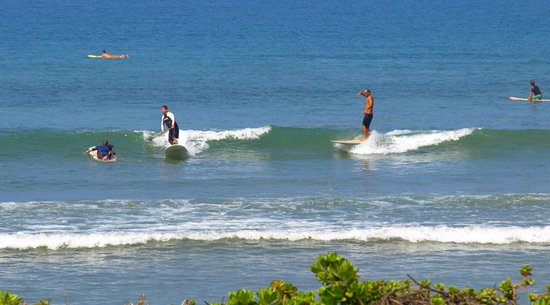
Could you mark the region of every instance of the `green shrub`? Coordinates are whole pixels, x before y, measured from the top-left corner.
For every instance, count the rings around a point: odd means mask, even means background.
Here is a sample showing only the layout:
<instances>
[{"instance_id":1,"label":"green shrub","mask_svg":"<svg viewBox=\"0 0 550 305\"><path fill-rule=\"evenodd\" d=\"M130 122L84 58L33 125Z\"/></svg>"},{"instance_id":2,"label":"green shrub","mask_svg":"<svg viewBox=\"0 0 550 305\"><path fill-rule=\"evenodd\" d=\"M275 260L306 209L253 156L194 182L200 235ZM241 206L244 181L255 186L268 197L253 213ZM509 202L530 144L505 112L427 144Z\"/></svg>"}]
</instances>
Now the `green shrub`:
<instances>
[{"instance_id":1,"label":"green shrub","mask_svg":"<svg viewBox=\"0 0 550 305\"><path fill-rule=\"evenodd\" d=\"M380 280L374 281L370 280L360 281L359 270L350 261L334 253L319 256L310 268L322 286L315 292L311 291L300 291L292 284L279 280L272 281L268 287L259 289L255 294L252 290L241 289L228 294L226 303L220 302L213 303L210 305L516 305L522 291L533 285L535 281L532 277L532 268L528 266L521 266L519 270L522 280L514 284L510 278L501 281L498 287L477 290L468 287L460 289L455 286L441 283L433 284L427 279L418 281L410 276L405 280L393 281ZM531 305L550 305L550 283L544 293L528 293L527 298ZM0 292L0 305L18 305L22 302L20 297L9 292ZM196 300L185 300L183 304L190 305L196 305ZM145 298L142 294L138 305L145 304ZM50 305L49 301L40 301L37 305Z\"/></svg>"},{"instance_id":2,"label":"green shrub","mask_svg":"<svg viewBox=\"0 0 550 305\"><path fill-rule=\"evenodd\" d=\"M513 283L510 278L503 280L497 288L484 288L477 290L468 287L460 289L453 285L446 285L442 283L432 284L430 280L426 279L418 281L409 276L410 279L398 281L388 281L384 280L372 281L360 281L359 270L351 262L335 253L330 253L318 257L310 269L315 275L321 286L316 292L301 292L293 285L280 280L273 281L269 287L259 289L254 297L253 291L243 290L229 293L227 305L395 305L503 305L516 305L519 298L519 290L534 285L531 266L521 266L519 272L522 277L520 283ZM548 292L544 294L529 293L528 300L534 305L550 305L550 284L546 287ZM217 305L223 305L223 303L213 303Z\"/></svg>"},{"instance_id":3,"label":"green shrub","mask_svg":"<svg viewBox=\"0 0 550 305\"><path fill-rule=\"evenodd\" d=\"M11 293L7 291L3 292L4 291L0 290L0 305L19 305L22 300L22 298L15 294Z\"/></svg>"}]
</instances>

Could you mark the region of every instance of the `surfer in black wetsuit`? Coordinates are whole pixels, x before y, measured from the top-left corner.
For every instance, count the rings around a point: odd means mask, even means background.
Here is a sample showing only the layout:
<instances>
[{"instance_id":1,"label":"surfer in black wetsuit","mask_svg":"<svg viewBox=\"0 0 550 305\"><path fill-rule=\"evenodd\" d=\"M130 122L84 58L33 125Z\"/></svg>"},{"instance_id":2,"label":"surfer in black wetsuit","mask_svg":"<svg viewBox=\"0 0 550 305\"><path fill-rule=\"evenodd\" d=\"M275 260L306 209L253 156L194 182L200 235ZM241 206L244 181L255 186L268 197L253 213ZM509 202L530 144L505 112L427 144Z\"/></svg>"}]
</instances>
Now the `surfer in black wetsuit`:
<instances>
[{"instance_id":1,"label":"surfer in black wetsuit","mask_svg":"<svg viewBox=\"0 0 550 305\"><path fill-rule=\"evenodd\" d=\"M166 133L164 132L169 132L168 139L170 143L170 144L175 145L173 144L178 144L179 132L179 128L176 122L174 114L168 111L168 107L164 104L161 108L161 110L163 114L161 118L161 134ZM166 126L167 130L164 129L164 126Z\"/></svg>"},{"instance_id":2,"label":"surfer in black wetsuit","mask_svg":"<svg viewBox=\"0 0 550 305\"><path fill-rule=\"evenodd\" d=\"M530 92L528 98L529 101L533 101L536 102L542 100L542 94L539 87L536 85L534 80L531 80L530 83L531 87L530 88Z\"/></svg>"}]
</instances>

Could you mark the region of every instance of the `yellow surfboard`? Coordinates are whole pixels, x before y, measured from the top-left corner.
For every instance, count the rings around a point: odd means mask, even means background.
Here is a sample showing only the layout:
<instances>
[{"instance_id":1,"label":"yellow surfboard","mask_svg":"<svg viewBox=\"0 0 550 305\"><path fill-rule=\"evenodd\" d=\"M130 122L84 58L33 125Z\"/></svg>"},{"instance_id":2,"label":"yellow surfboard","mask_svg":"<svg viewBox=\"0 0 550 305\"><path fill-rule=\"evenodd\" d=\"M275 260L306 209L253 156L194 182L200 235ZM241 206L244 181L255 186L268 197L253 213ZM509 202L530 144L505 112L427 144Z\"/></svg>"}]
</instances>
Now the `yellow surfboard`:
<instances>
[{"instance_id":1,"label":"yellow surfboard","mask_svg":"<svg viewBox=\"0 0 550 305\"><path fill-rule=\"evenodd\" d=\"M97 157L97 151L90 151L89 154L92 158L93 160L101 162L116 162L117 158L115 153L111 159L105 160L101 159Z\"/></svg>"}]
</instances>

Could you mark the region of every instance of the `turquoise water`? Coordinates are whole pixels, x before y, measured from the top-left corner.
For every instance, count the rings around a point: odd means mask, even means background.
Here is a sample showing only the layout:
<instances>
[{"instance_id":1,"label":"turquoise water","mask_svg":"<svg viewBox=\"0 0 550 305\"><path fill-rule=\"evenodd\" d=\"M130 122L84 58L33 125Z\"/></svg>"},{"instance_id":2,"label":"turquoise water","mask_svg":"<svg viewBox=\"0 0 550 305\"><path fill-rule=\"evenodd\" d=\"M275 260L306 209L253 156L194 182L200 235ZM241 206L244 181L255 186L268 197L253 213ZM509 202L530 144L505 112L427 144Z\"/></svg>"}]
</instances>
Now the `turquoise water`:
<instances>
[{"instance_id":1,"label":"turquoise water","mask_svg":"<svg viewBox=\"0 0 550 305\"><path fill-rule=\"evenodd\" d=\"M544 93L550 82L547 44L550 5L535 1L433 1L265 2L117 2L8 1L0 12L2 38L0 68L0 226L0 287L20 294L31 300L50 297L54 302L76 304L125 302L145 293L153 304L180 303L183 298L218 302L230 290L261 287L280 277L305 289L315 289L316 281L307 269L317 255L336 250L355 262L365 278L404 278L406 274L473 287L490 286L508 276L514 276L519 265L533 264L540 289L550 279L546 256L550 246L550 191L550 110L549 105L507 101L508 96L527 96L530 79L535 79ZM165 104L174 112L191 157L181 163L164 160L165 137L151 137L159 131L160 105ZM329 140L359 137L363 100L354 94L367 86L375 96L374 132L367 142L355 147L332 145ZM117 163L96 163L81 153L108 138L119 155ZM87 54L99 54L103 48L115 54L130 54L130 59L112 60L87 59Z\"/></svg>"}]
</instances>

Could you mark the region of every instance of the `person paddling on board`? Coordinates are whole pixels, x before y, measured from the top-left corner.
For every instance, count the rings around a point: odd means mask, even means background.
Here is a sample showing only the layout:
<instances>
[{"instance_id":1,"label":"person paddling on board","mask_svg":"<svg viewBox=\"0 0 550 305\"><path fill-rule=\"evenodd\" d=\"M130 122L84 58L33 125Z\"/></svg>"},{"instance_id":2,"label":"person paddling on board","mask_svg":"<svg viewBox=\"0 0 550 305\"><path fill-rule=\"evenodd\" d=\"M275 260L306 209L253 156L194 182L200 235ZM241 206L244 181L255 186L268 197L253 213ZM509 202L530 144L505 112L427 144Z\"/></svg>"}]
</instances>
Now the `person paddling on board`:
<instances>
[{"instance_id":1,"label":"person paddling on board","mask_svg":"<svg viewBox=\"0 0 550 305\"><path fill-rule=\"evenodd\" d=\"M87 151L84 152L84 154L88 154L92 151L97 151L97 159L104 160L111 160L116 154L113 150L113 145L109 144L108 140L103 140L102 145L90 147Z\"/></svg>"},{"instance_id":2,"label":"person paddling on board","mask_svg":"<svg viewBox=\"0 0 550 305\"><path fill-rule=\"evenodd\" d=\"M169 132L168 136L168 140L172 145L177 144L178 144L179 132L179 128L176 122L175 117L173 113L168 111L168 107L164 104L161 108L161 110L163 114L161 118L161 134L163 134L167 132ZM164 129L165 125L167 128L167 130Z\"/></svg>"},{"instance_id":3,"label":"person paddling on board","mask_svg":"<svg viewBox=\"0 0 550 305\"><path fill-rule=\"evenodd\" d=\"M119 58L128 58L130 57L126 54L122 55L109 54L106 50L103 50L101 56L99 57L104 58L112 59Z\"/></svg>"},{"instance_id":4,"label":"person paddling on board","mask_svg":"<svg viewBox=\"0 0 550 305\"><path fill-rule=\"evenodd\" d=\"M357 93L356 95L359 96L363 96L366 98L365 101L363 114L364 116L362 124L363 137L362 140L363 141L367 140L371 132L369 128L373 118L373 111L374 99L369 89L364 89L364 90Z\"/></svg>"},{"instance_id":5,"label":"person paddling on board","mask_svg":"<svg viewBox=\"0 0 550 305\"><path fill-rule=\"evenodd\" d=\"M530 83L531 87L530 88L530 92L528 98L529 101L532 101L537 102L541 100L542 100L542 94L539 87L536 85L534 80L531 80Z\"/></svg>"}]
</instances>

